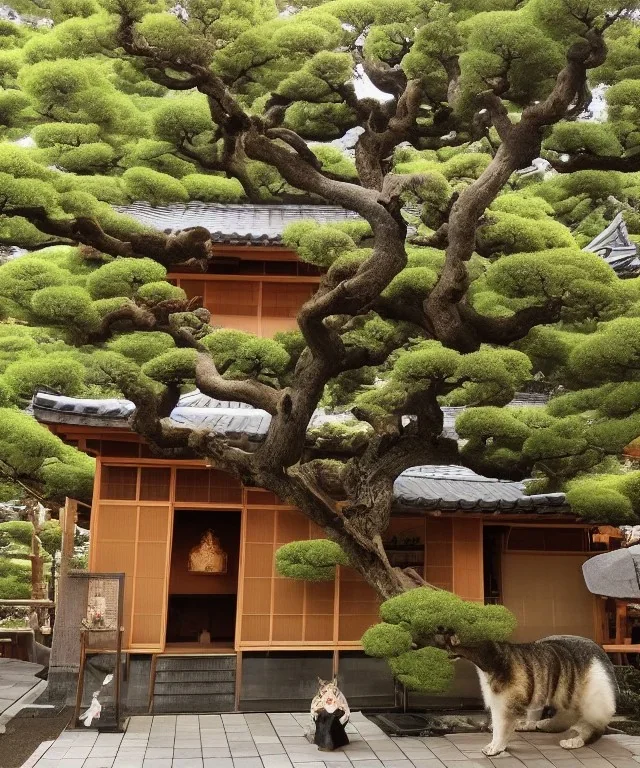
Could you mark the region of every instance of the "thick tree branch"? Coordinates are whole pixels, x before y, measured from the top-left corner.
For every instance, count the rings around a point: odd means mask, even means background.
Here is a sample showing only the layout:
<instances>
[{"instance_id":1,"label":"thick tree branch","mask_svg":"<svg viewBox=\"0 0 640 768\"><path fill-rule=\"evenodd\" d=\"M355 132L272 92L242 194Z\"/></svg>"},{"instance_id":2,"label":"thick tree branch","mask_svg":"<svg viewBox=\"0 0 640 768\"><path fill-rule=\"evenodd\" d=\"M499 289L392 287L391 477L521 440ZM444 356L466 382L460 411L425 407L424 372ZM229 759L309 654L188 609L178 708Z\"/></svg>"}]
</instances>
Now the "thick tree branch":
<instances>
[{"instance_id":1,"label":"thick tree branch","mask_svg":"<svg viewBox=\"0 0 640 768\"><path fill-rule=\"evenodd\" d=\"M532 328L538 325L553 324L560 320L562 305L561 299L551 299L545 305L530 307L519 310L509 317L490 317L477 313L469 304L461 304L460 309L460 315L464 322L471 328L479 342L506 345L525 337Z\"/></svg>"},{"instance_id":2,"label":"thick tree branch","mask_svg":"<svg viewBox=\"0 0 640 768\"><path fill-rule=\"evenodd\" d=\"M196 370L196 386L206 395L225 401L237 401L250 404L255 407L266 411L272 415L276 414L283 393L255 380L233 380L223 378L219 373L211 357L203 352L197 355Z\"/></svg>"},{"instance_id":3,"label":"thick tree branch","mask_svg":"<svg viewBox=\"0 0 640 768\"><path fill-rule=\"evenodd\" d=\"M474 252L477 228L480 217L502 189L514 171L529 164L540 152L543 128L562 119L583 88L589 68L596 67L604 61L606 50L601 34L590 30L584 39L571 46L567 55L567 63L557 77L553 90L545 100L525 109L519 123L507 126L507 117L493 103L493 111L502 126L502 143L491 163L475 182L462 192L452 209L449 220L447 253L445 265L433 290L425 302L425 311L438 339L447 345L462 351L471 351L478 348L479 341L473 330L466 325L460 313L460 305L470 284L466 264Z\"/></svg>"}]
</instances>

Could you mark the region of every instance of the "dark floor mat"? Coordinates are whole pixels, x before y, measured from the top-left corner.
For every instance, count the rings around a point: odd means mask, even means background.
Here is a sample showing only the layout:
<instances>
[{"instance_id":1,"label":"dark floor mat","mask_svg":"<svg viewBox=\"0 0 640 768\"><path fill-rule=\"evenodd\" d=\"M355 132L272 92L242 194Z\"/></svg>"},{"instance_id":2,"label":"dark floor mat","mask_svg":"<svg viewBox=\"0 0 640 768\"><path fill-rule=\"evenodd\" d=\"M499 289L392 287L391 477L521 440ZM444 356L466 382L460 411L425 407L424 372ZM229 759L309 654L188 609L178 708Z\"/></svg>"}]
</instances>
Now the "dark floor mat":
<instances>
[{"instance_id":1,"label":"dark floor mat","mask_svg":"<svg viewBox=\"0 0 640 768\"><path fill-rule=\"evenodd\" d=\"M437 736L449 733L464 733L483 732L488 730L487 719L486 715L480 713L458 714L388 713L380 713L367 716L372 720L388 735L423 736Z\"/></svg>"}]
</instances>

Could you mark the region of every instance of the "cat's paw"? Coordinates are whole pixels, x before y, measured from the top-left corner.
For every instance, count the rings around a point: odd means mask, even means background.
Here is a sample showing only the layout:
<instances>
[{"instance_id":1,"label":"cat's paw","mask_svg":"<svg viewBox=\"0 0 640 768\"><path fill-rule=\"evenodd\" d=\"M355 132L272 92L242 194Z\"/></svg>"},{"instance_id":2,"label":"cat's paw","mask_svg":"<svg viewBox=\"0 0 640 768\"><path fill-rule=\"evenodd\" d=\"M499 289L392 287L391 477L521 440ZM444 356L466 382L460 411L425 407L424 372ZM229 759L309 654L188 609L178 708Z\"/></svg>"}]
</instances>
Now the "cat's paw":
<instances>
[{"instance_id":1,"label":"cat's paw","mask_svg":"<svg viewBox=\"0 0 640 768\"><path fill-rule=\"evenodd\" d=\"M532 732L537 730L537 722L533 721L521 720L516 723L515 730L519 732Z\"/></svg>"},{"instance_id":2,"label":"cat's paw","mask_svg":"<svg viewBox=\"0 0 640 768\"><path fill-rule=\"evenodd\" d=\"M585 742L583 738L579 736L573 738L561 740L560 742L560 746L565 749L577 749L581 748L585 746Z\"/></svg>"},{"instance_id":3,"label":"cat's paw","mask_svg":"<svg viewBox=\"0 0 640 768\"><path fill-rule=\"evenodd\" d=\"M552 722L552 718L548 718L540 720L536 723L536 730L546 732Z\"/></svg>"},{"instance_id":4,"label":"cat's paw","mask_svg":"<svg viewBox=\"0 0 640 768\"><path fill-rule=\"evenodd\" d=\"M489 757L495 756L503 752L506 747L501 745L496 745L492 742L486 746L482 749L482 753Z\"/></svg>"}]
</instances>

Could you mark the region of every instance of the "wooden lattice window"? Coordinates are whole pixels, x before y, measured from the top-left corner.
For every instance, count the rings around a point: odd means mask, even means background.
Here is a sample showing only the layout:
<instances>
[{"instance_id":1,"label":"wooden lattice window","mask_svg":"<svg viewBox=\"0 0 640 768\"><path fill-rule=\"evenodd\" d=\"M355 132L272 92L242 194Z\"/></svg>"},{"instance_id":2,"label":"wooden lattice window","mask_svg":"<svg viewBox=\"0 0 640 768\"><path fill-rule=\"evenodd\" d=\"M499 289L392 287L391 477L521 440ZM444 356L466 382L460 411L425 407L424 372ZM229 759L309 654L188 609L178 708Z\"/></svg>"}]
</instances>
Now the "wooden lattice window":
<instances>
[{"instance_id":1,"label":"wooden lattice window","mask_svg":"<svg viewBox=\"0 0 640 768\"><path fill-rule=\"evenodd\" d=\"M427 518L426 523L426 581L440 588L449 590L453 590L453 527L451 519Z\"/></svg>"},{"instance_id":2,"label":"wooden lattice window","mask_svg":"<svg viewBox=\"0 0 640 768\"><path fill-rule=\"evenodd\" d=\"M163 644L167 585L167 565L169 554L171 511L169 505L138 506L132 505L102 504L95 512L92 528L91 553L91 570L95 572L112 573L125 573L124 613L125 633L125 647L161 649Z\"/></svg>"},{"instance_id":3,"label":"wooden lattice window","mask_svg":"<svg viewBox=\"0 0 640 768\"><path fill-rule=\"evenodd\" d=\"M335 583L308 583L280 577L275 570L275 553L278 547L289 542L321 536L322 532L298 511L289 509L248 509L246 513L243 590L240 644L280 645L333 642ZM256 496L262 492L255 491Z\"/></svg>"},{"instance_id":4,"label":"wooden lattice window","mask_svg":"<svg viewBox=\"0 0 640 768\"><path fill-rule=\"evenodd\" d=\"M229 474L215 469L177 469L176 474L176 502L204 502L238 504L242 503L242 488L240 483Z\"/></svg>"},{"instance_id":5,"label":"wooden lattice window","mask_svg":"<svg viewBox=\"0 0 640 768\"><path fill-rule=\"evenodd\" d=\"M127 467L103 465L101 475L101 498L111 500L136 500L137 484L138 469L135 467Z\"/></svg>"},{"instance_id":6,"label":"wooden lattice window","mask_svg":"<svg viewBox=\"0 0 640 768\"><path fill-rule=\"evenodd\" d=\"M171 469L167 467L144 467L140 469L140 500L149 501L168 501L170 497Z\"/></svg>"},{"instance_id":7,"label":"wooden lattice window","mask_svg":"<svg viewBox=\"0 0 640 768\"><path fill-rule=\"evenodd\" d=\"M358 643L366 629L378 622L379 600L375 592L353 568L340 567L339 631L338 638L339 642Z\"/></svg>"}]
</instances>

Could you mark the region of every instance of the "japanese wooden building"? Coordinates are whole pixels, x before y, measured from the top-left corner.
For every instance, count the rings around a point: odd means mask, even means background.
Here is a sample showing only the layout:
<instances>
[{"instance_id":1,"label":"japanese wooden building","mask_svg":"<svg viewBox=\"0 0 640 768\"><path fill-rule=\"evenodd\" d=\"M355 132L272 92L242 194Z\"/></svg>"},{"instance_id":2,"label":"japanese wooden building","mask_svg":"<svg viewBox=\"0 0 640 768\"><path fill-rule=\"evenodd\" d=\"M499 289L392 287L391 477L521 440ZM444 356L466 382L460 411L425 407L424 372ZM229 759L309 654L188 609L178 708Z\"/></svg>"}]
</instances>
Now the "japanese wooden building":
<instances>
[{"instance_id":1,"label":"japanese wooden building","mask_svg":"<svg viewBox=\"0 0 640 768\"><path fill-rule=\"evenodd\" d=\"M32 401L35 417L68 442L97 457L97 472L90 518L90 571L125 574L124 646L129 658L127 702L130 709L161 711L218 711L307 707L316 679L338 673L351 706L392 706L395 687L385 663L365 657L358 642L363 632L377 620L378 602L370 587L350 568L339 568L334 583L302 583L279 577L274 568L274 551L288 541L324 536L303 514L262 489L243 487L235 479L200 460L167 461L154 458L142 440L128 428L133 405L123 400L86 401L39 392ZM385 541L392 563L417 569L428 581L470 600L504 603L520 621L515 639L524 640L562 633L598 637L597 602L584 585L581 566L591 553L590 526L572 517L562 494L526 496L520 484L483 478L460 467L416 467L404 473L396 482L396 509ZM202 296L216 323L265 335L295 326L296 310L316 287L320 276L278 243L285 216L274 207L243 206L244 216L267 217L269 227L237 226L206 224L214 234L217 255L208 274L177 272L169 276L191 296ZM184 396L171 416L174 421L261 441L271 417L242 403L220 402L194 392ZM222 573L201 573L189 569L190 555L211 529L227 561ZM474 678L461 670L451 697L477 697ZM68 675L75 649L56 649L55 637L50 675L55 676L56 657ZM457 409L445 409L445 429L453 435ZM317 209L324 220L346 215L335 210ZM530 406L541 398L523 395ZM330 417L318 412L317 421Z\"/></svg>"}]
</instances>

